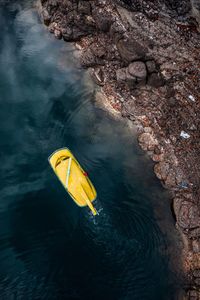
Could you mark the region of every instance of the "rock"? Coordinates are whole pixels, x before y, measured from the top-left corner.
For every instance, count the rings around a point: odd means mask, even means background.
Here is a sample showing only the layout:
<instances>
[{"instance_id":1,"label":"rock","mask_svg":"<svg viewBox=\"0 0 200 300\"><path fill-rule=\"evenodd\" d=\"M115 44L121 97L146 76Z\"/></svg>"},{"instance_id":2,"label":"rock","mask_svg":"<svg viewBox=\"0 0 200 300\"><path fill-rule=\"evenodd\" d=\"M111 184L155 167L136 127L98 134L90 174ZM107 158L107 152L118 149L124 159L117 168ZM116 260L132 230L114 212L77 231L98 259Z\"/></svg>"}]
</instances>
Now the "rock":
<instances>
[{"instance_id":1,"label":"rock","mask_svg":"<svg viewBox=\"0 0 200 300\"><path fill-rule=\"evenodd\" d=\"M81 63L83 67L94 67L98 65L104 65L104 63L103 59L100 58L96 56L92 49L88 48L87 50L82 53L81 58Z\"/></svg>"},{"instance_id":2,"label":"rock","mask_svg":"<svg viewBox=\"0 0 200 300\"><path fill-rule=\"evenodd\" d=\"M128 68L126 68L126 82L130 89L131 89L135 88L137 83L137 79L136 77L131 75L128 71Z\"/></svg>"},{"instance_id":3,"label":"rock","mask_svg":"<svg viewBox=\"0 0 200 300\"><path fill-rule=\"evenodd\" d=\"M60 30L56 29L54 30L54 34L57 39L61 39L62 38L62 34Z\"/></svg>"},{"instance_id":4,"label":"rock","mask_svg":"<svg viewBox=\"0 0 200 300\"><path fill-rule=\"evenodd\" d=\"M123 68L116 70L116 77L118 82L120 83L124 83L126 80L126 68Z\"/></svg>"},{"instance_id":5,"label":"rock","mask_svg":"<svg viewBox=\"0 0 200 300\"><path fill-rule=\"evenodd\" d=\"M156 145L158 145L158 141L157 140L153 135L154 134L148 133L142 133L138 138L139 143L142 149L145 150L153 151Z\"/></svg>"},{"instance_id":6,"label":"rock","mask_svg":"<svg viewBox=\"0 0 200 300\"><path fill-rule=\"evenodd\" d=\"M64 28L66 29L62 29L62 36L65 42L66 41L72 41L73 39L73 32L71 28L69 27Z\"/></svg>"},{"instance_id":7,"label":"rock","mask_svg":"<svg viewBox=\"0 0 200 300\"><path fill-rule=\"evenodd\" d=\"M122 58L125 62L130 62L142 59L144 59L145 55L147 50L143 47L135 40L133 38L131 39L120 39L116 44L118 50Z\"/></svg>"},{"instance_id":8,"label":"rock","mask_svg":"<svg viewBox=\"0 0 200 300\"><path fill-rule=\"evenodd\" d=\"M43 8L42 13L42 17L45 25L48 26L50 24L51 18L50 14L49 13L46 8Z\"/></svg>"},{"instance_id":9,"label":"rock","mask_svg":"<svg viewBox=\"0 0 200 300\"><path fill-rule=\"evenodd\" d=\"M147 80L148 85L149 85L156 88L160 87L164 85L164 81L160 74L158 73L153 73L149 75L148 78L148 82Z\"/></svg>"},{"instance_id":10,"label":"rock","mask_svg":"<svg viewBox=\"0 0 200 300\"><path fill-rule=\"evenodd\" d=\"M102 13L102 10L98 9L94 9L92 13L93 17L95 21L95 23L98 29L103 32L108 32L110 28L112 20L111 19L110 15L109 15Z\"/></svg>"},{"instance_id":11,"label":"rock","mask_svg":"<svg viewBox=\"0 0 200 300\"><path fill-rule=\"evenodd\" d=\"M170 166L169 163L165 162L166 161L162 161L160 162L154 166L154 171L156 175L159 179L164 181L166 180L170 170Z\"/></svg>"},{"instance_id":12,"label":"rock","mask_svg":"<svg viewBox=\"0 0 200 300\"><path fill-rule=\"evenodd\" d=\"M200 227L200 213L199 208L196 204L184 200L184 201L179 202L178 206L175 207L175 211L177 218L177 222L180 227L184 229L192 229Z\"/></svg>"},{"instance_id":13,"label":"rock","mask_svg":"<svg viewBox=\"0 0 200 300\"><path fill-rule=\"evenodd\" d=\"M199 300L200 298L200 292L199 292L196 290L189 290L187 293L186 299L191 300Z\"/></svg>"},{"instance_id":14,"label":"rock","mask_svg":"<svg viewBox=\"0 0 200 300\"><path fill-rule=\"evenodd\" d=\"M146 67L144 63L140 61L138 61L131 63L128 67L128 71L130 75L136 77L137 81L140 82L146 83L144 82L146 82L146 78L147 74Z\"/></svg>"},{"instance_id":15,"label":"rock","mask_svg":"<svg viewBox=\"0 0 200 300\"><path fill-rule=\"evenodd\" d=\"M192 9L192 13L199 25L199 29L200 27L200 1L198 0L191 0Z\"/></svg>"},{"instance_id":16,"label":"rock","mask_svg":"<svg viewBox=\"0 0 200 300\"><path fill-rule=\"evenodd\" d=\"M150 61L146 61L146 67L149 74L154 73L152 72L156 72L156 65L154 60L148 60Z\"/></svg>"}]
</instances>

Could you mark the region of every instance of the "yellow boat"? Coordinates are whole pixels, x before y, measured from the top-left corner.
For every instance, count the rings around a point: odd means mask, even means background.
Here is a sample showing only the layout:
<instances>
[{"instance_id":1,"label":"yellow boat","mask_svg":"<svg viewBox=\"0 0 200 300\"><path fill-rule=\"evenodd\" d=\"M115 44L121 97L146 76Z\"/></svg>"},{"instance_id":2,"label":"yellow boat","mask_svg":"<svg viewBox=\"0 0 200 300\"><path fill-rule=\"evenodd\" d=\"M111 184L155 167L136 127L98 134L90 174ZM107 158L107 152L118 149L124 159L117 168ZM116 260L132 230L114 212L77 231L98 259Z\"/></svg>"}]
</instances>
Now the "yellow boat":
<instances>
[{"instance_id":1,"label":"yellow boat","mask_svg":"<svg viewBox=\"0 0 200 300\"><path fill-rule=\"evenodd\" d=\"M86 172L82 168L76 159L68 148L63 148L59 149L52 153L48 159L50 164L54 171L66 190L77 205L82 207L88 205L94 215L98 214L92 203L96 199L97 195L96 191L92 183L88 177Z\"/></svg>"}]
</instances>

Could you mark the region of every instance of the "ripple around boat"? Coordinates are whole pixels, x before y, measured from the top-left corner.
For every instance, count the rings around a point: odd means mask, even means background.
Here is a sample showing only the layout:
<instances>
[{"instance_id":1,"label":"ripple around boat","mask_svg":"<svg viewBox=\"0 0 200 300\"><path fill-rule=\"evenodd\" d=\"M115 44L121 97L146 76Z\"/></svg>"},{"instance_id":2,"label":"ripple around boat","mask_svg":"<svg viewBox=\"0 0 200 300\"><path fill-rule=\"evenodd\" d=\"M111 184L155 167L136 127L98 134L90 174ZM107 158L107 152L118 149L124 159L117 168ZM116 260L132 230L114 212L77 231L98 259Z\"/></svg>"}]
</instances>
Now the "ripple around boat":
<instances>
[{"instance_id":1,"label":"ripple around boat","mask_svg":"<svg viewBox=\"0 0 200 300\"><path fill-rule=\"evenodd\" d=\"M0 24L3 29L0 38L0 114L1 134L0 145L2 161L1 165L0 238L0 299L12 300L42 299L49 300L65 299L152 300L171 299L181 287L172 267L174 259L178 260L177 233L174 228L173 221L168 203L169 196L152 173L152 164L140 149L131 134L126 122L115 120L101 109L93 105L94 94L88 86L87 76L84 71L76 68L72 55L72 47L61 41L57 43L40 22L32 1L6 1L0 4ZM81 209L75 205L55 177L47 161L48 155L67 144L78 159L83 169L87 171L98 193L98 198L94 206L100 214L95 218L86 207Z\"/></svg>"}]
</instances>

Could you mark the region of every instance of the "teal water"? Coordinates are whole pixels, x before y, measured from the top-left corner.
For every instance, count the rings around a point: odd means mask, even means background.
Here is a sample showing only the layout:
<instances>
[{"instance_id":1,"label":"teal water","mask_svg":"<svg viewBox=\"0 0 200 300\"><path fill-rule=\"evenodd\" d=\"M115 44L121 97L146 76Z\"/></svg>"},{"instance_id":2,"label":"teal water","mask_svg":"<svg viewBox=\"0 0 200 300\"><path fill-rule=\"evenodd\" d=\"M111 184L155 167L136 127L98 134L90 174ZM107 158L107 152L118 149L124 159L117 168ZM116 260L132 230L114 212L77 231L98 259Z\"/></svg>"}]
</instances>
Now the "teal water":
<instances>
[{"instance_id":1,"label":"teal water","mask_svg":"<svg viewBox=\"0 0 200 300\"><path fill-rule=\"evenodd\" d=\"M32 7L33 1L5 1L0 3L0 139L1 166L0 229L0 299L12 300L46 299L89 300L153 300L172 299L175 291L169 265L168 236L160 230L159 225L170 213L167 203L168 199L152 171L152 165L137 145L125 123L114 120L93 103L93 94L89 88L86 74L73 65L72 48L65 43L54 39L41 24L36 12ZM69 198L51 170L47 160L48 156L56 149L65 146L69 147L89 174L98 192L98 198L95 205L101 215L93 217L87 208L80 209Z\"/></svg>"}]
</instances>

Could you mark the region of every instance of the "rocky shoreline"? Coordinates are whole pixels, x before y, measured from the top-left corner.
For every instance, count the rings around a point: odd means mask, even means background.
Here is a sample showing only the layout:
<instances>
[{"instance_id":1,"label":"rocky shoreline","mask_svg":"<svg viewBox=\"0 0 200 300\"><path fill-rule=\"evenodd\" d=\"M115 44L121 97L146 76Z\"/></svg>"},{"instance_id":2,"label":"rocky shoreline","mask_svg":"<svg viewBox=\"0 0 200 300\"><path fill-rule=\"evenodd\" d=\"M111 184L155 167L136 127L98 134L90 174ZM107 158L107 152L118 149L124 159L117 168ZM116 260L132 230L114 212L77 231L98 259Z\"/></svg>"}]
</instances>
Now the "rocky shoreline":
<instances>
[{"instance_id":1,"label":"rocky shoreline","mask_svg":"<svg viewBox=\"0 0 200 300\"><path fill-rule=\"evenodd\" d=\"M84 0L41 0L42 7L41 12L42 17L50 32L54 34L56 38L75 43L78 50L81 66L89 69L94 80L100 88L97 94L98 101L108 101L111 108L130 120L137 126L139 144L149 155L155 163L154 169L156 176L160 179L164 186L172 192L173 200L172 209L177 228L183 238L184 247L182 255L183 269L185 276L185 294L184 299L200 299L200 96L200 42L199 23L200 1L194 1L136 1Z\"/></svg>"}]
</instances>

